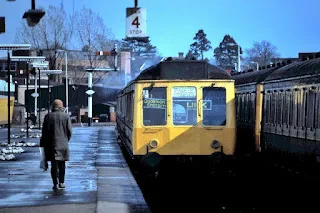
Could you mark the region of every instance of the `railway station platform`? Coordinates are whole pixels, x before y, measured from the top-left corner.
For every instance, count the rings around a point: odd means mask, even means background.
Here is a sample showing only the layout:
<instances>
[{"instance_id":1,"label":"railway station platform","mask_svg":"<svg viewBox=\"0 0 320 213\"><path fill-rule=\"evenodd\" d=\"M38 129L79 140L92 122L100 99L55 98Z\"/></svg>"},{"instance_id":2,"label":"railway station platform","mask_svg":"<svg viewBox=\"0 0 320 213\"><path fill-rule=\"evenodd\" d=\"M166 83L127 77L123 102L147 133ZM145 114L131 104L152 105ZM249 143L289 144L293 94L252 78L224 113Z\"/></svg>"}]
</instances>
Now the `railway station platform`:
<instances>
[{"instance_id":1,"label":"railway station platform","mask_svg":"<svg viewBox=\"0 0 320 213\"><path fill-rule=\"evenodd\" d=\"M50 161L49 164L49 170L43 171L39 168L40 158L39 146L22 148L26 151L15 155L16 160L12 161L0 161L0 213L15 212L15 213L48 212L71 212L81 213L110 212L114 213L119 212L124 213L131 212L151 212L123 156L117 141L115 133L115 126L105 126L81 127L75 126L73 129L73 134L70 144L70 161L66 162L65 188L57 191L52 191L52 183L50 173ZM39 138L30 138L22 140L33 142L39 145ZM6 134L0 135L0 138L6 136ZM18 142L20 139L13 139Z\"/></svg>"}]
</instances>

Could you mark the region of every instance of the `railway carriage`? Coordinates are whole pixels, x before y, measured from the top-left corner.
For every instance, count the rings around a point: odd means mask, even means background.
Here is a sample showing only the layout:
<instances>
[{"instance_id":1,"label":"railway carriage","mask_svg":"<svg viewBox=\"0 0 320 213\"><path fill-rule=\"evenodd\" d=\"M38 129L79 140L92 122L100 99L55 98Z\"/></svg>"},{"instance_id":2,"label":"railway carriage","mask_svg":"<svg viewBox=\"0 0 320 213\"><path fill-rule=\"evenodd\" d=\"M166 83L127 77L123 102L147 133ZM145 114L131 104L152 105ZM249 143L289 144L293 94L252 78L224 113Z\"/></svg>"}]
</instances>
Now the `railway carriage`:
<instances>
[{"instance_id":1,"label":"railway carriage","mask_svg":"<svg viewBox=\"0 0 320 213\"><path fill-rule=\"evenodd\" d=\"M252 153L261 152L275 156L294 162L313 162L320 157L320 57L293 63L283 63L270 68L252 72L236 73L232 76L235 81L236 88L238 137L239 145L244 153Z\"/></svg>"},{"instance_id":2,"label":"railway carriage","mask_svg":"<svg viewBox=\"0 0 320 213\"><path fill-rule=\"evenodd\" d=\"M4 79L0 79L0 125L6 126L7 124L8 126L8 88L7 84L8 84ZM10 123L12 123L13 110L14 106L14 97L15 85L12 83L11 82L10 89Z\"/></svg>"},{"instance_id":3,"label":"railway carriage","mask_svg":"<svg viewBox=\"0 0 320 213\"><path fill-rule=\"evenodd\" d=\"M234 83L229 74L221 69L204 61L180 60L172 60L161 62L141 72L139 76L119 92L117 98L117 132L122 144L126 147L130 155L139 162L151 168L157 168L161 162L182 159L197 159L201 158L218 159L234 155L236 135L235 118Z\"/></svg>"}]
</instances>

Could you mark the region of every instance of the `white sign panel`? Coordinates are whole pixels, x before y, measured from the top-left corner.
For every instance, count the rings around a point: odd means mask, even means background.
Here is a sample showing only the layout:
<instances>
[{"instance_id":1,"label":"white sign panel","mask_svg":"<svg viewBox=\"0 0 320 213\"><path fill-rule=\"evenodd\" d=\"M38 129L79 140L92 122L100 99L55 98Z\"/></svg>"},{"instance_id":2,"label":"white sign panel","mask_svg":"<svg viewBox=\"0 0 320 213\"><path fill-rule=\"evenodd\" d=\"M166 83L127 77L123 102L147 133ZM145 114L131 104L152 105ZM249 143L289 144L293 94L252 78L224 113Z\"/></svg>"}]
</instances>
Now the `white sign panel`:
<instances>
[{"instance_id":1,"label":"white sign panel","mask_svg":"<svg viewBox=\"0 0 320 213\"><path fill-rule=\"evenodd\" d=\"M35 98L40 96L39 95L38 93L37 93L32 93L31 96Z\"/></svg>"},{"instance_id":2,"label":"white sign panel","mask_svg":"<svg viewBox=\"0 0 320 213\"><path fill-rule=\"evenodd\" d=\"M32 65L34 67L41 68L45 68L49 66L49 62L47 61L39 61L37 62L33 62Z\"/></svg>"},{"instance_id":3,"label":"white sign panel","mask_svg":"<svg viewBox=\"0 0 320 213\"><path fill-rule=\"evenodd\" d=\"M0 50L29 50L31 46L30 44L0 44Z\"/></svg>"},{"instance_id":4,"label":"white sign panel","mask_svg":"<svg viewBox=\"0 0 320 213\"><path fill-rule=\"evenodd\" d=\"M126 22L126 36L129 37L147 37L146 28L146 9L144 8L127 8L126 15L127 13Z\"/></svg>"},{"instance_id":5,"label":"white sign panel","mask_svg":"<svg viewBox=\"0 0 320 213\"><path fill-rule=\"evenodd\" d=\"M12 56L10 57L11 61L29 61L27 62L34 61L44 61L45 59L45 57L43 56Z\"/></svg>"},{"instance_id":6,"label":"white sign panel","mask_svg":"<svg viewBox=\"0 0 320 213\"><path fill-rule=\"evenodd\" d=\"M180 98L183 97L196 97L196 88L194 87L186 87L180 86L182 87L173 87L172 90L172 97Z\"/></svg>"}]
</instances>

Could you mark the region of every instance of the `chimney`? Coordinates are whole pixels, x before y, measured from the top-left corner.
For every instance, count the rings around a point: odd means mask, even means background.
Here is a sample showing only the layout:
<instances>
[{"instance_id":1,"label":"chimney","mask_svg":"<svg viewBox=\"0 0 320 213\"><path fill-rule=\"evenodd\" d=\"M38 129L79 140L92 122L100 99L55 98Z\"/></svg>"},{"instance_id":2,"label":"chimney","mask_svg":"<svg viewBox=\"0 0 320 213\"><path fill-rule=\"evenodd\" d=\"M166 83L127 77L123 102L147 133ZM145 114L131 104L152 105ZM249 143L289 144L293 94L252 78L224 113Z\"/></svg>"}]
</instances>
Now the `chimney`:
<instances>
[{"instance_id":1,"label":"chimney","mask_svg":"<svg viewBox=\"0 0 320 213\"><path fill-rule=\"evenodd\" d=\"M184 59L183 52L179 52L179 59Z\"/></svg>"}]
</instances>

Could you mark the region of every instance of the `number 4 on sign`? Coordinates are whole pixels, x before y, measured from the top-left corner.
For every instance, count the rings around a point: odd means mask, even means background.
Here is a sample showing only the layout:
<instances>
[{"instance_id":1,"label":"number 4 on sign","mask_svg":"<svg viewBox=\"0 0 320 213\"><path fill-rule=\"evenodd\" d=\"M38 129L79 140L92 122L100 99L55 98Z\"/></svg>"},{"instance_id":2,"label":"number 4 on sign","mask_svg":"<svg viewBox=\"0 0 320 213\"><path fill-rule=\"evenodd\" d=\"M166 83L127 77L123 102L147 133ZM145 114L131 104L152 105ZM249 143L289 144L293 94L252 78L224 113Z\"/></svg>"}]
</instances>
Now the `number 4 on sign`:
<instances>
[{"instance_id":1,"label":"number 4 on sign","mask_svg":"<svg viewBox=\"0 0 320 213\"><path fill-rule=\"evenodd\" d=\"M138 16L133 20L132 25L136 25L136 26L138 29L140 24L139 21L139 17Z\"/></svg>"}]
</instances>

